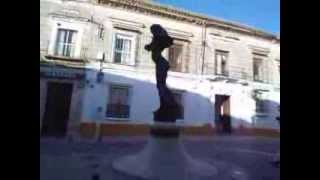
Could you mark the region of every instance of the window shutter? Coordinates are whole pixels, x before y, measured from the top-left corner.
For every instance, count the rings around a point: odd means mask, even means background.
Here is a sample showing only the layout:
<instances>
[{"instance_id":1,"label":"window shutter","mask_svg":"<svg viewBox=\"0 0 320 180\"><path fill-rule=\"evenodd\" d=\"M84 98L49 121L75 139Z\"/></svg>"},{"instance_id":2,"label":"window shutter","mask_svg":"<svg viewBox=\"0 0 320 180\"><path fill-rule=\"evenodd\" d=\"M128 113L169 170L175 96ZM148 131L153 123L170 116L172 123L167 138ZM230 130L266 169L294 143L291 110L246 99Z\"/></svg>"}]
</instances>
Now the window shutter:
<instances>
[{"instance_id":1,"label":"window shutter","mask_svg":"<svg viewBox=\"0 0 320 180\"><path fill-rule=\"evenodd\" d=\"M116 33L114 37L115 37L113 48L113 62L122 64L131 65L135 65L136 55L136 47L137 43L136 39L136 35L130 34L131 33L126 34L125 32L123 33Z\"/></svg>"},{"instance_id":2,"label":"window shutter","mask_svg":"<svg viewBox=\"0 0 320 180\"><path fill-rule=\"evenodd\" d=\"M182 57L183 45L181 44L176 44L172 45L169 49L169 62L172 70L175 71L180 71L178 72L182 71Z\"/></svg>"}]
</instances>

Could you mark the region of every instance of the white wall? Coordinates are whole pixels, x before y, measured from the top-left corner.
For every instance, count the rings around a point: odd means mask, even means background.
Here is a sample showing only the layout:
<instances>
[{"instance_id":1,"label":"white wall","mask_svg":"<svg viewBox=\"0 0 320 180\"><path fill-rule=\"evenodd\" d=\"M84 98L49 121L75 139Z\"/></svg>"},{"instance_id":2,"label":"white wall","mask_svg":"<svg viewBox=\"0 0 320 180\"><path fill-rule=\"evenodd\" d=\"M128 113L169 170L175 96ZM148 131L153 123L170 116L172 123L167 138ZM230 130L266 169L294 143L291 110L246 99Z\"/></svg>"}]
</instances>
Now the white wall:
<instances>
[{"instance_id":1,"label":"white wall","mask_svg":"<svg viewBox=\"0 0 320 180\"><path fill-rule=\"evenodd\" d=\"M257 127L264 128L268 128L279 129L279 124L277 120L276 121L276 117L280 115L280 112L278 111L278 107L280 104L280 93L275 91L271 92L268 92L264 93L264 98L269 101L268 105L268 109L267 116L263 117L260 117L255 120L256 121L255 126Z\"/></svg>"},{"instance_id":2,"label":"white wall","mask_svg":"<svg viewBox=\"0 0 320 180\"><path fill-rule=\"evenodd\" d=\"M222 82L211 82L194 78L183 78L171 75L168 78L167 83L170 88L184 91L184 117L183 122L194 124L209 123L214 125L214 120L215 114L214 109L215 95L230 95L230 103L232 127L236 128L240 125L251 127L260 127L277 128L277 123L274 119L277 111L277 107L270 107L271 111L267 118L254 122L255 112L255 102L251 96L252 87ZM116 70L105 70L105 74L104 81L98 85L96 82L96 71L88 71L87 79L91 82L86 85L85 91L83 111L82 121L110 122L105 118L106 106L108 101L109 91L110 84L121 84L131 86L130 111L130 117L127 122L140 123L151 122L153 119L153 111L157 109L159 105L158 94L156 87L154 74L149 74ZM274 92L270 92L266 97L272 101L279 102L279 93ZM102 107L102 113L97 111L98 107Z\"/></svg>"}]
</instances>

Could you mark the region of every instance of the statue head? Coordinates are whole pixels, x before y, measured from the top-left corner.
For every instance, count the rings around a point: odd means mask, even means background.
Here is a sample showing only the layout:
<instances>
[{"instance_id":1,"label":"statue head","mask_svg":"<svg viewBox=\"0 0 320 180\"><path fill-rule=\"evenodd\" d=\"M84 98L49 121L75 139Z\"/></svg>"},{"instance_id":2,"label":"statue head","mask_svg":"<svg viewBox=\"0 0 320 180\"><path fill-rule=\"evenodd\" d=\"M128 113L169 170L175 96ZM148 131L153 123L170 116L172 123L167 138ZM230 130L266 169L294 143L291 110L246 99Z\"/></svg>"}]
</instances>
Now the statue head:
<instances>
[{"instance_id":1,"label":"statue head","mask_svg":"<svg viewBox=\"0 0 320 180\"><path fill-rule=\"evenodd\" d=\"M173 39L169 36L167 32L161 25L157 24L153 24L150 28L151 33L153 34L154 40L161 41L159 42L161 43L157 42L162 45L161 46L162 48L166 48L170 47L173 43Z\"/></svg>"},{"instance_id":2,"label":"statue head","mask_svg":"<svg viewBox=\"0 0 320 180\"><path fill-rule=\"evenodd\" d=\"M151 32L153 35L162 36L168 36L168 34L166 30L159 24L153 24L150 28Z\"/></svg>"}]
</instances>

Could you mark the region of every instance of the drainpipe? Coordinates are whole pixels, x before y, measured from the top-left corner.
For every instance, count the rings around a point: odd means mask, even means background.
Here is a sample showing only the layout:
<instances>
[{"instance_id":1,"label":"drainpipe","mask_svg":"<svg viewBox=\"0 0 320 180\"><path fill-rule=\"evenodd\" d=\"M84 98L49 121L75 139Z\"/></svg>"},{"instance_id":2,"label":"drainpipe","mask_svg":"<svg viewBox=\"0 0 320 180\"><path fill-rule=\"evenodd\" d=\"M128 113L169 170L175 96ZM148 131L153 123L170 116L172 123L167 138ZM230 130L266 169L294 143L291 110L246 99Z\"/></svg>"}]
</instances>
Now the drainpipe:
<instances>
[{"instance_id":1,"label":"drainpipe","mask_svg":"<svg viewBox=\"0 0 320 180\"><path fill-rule=\"evenodd\" d=\"M207 26L206 21L203 21L203 27L202 46L203 50L202 54L202 58L201 71L201 75L205 74L204 73L204 68L205 58L206 42L206 30Z\"/></svg>"}]
</instances>

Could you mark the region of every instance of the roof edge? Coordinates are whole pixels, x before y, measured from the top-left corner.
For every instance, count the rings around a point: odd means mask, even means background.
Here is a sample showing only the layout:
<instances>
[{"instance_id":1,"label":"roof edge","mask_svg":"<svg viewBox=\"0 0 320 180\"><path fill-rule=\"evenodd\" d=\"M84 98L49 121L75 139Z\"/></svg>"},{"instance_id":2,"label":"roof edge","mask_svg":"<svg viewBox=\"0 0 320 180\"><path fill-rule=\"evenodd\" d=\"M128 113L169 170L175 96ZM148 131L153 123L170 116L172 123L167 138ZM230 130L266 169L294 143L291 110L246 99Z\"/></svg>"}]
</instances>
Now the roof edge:
<instances>
[{"instance_id":1,"label":"roof edge","mask_svg":"<svg viewBox=\"0 0 320 180\"><path fill-rule=\"evenodd\" d=\"M231 30L238 32L260 37L273 40L280 42L280 36L261 30L257 28L242 24L214 17L212 17L198 13L192 12L179 8L174 7L167 5L162 4L151 1L127 0L100 0L98 4L103 4L110 5L119 6L123 8L129 8L133 10L143 10L143 12L147 11L152 12L172 18L200 25L214 26L219 28Z\"/></svg>"}]
</instances>

